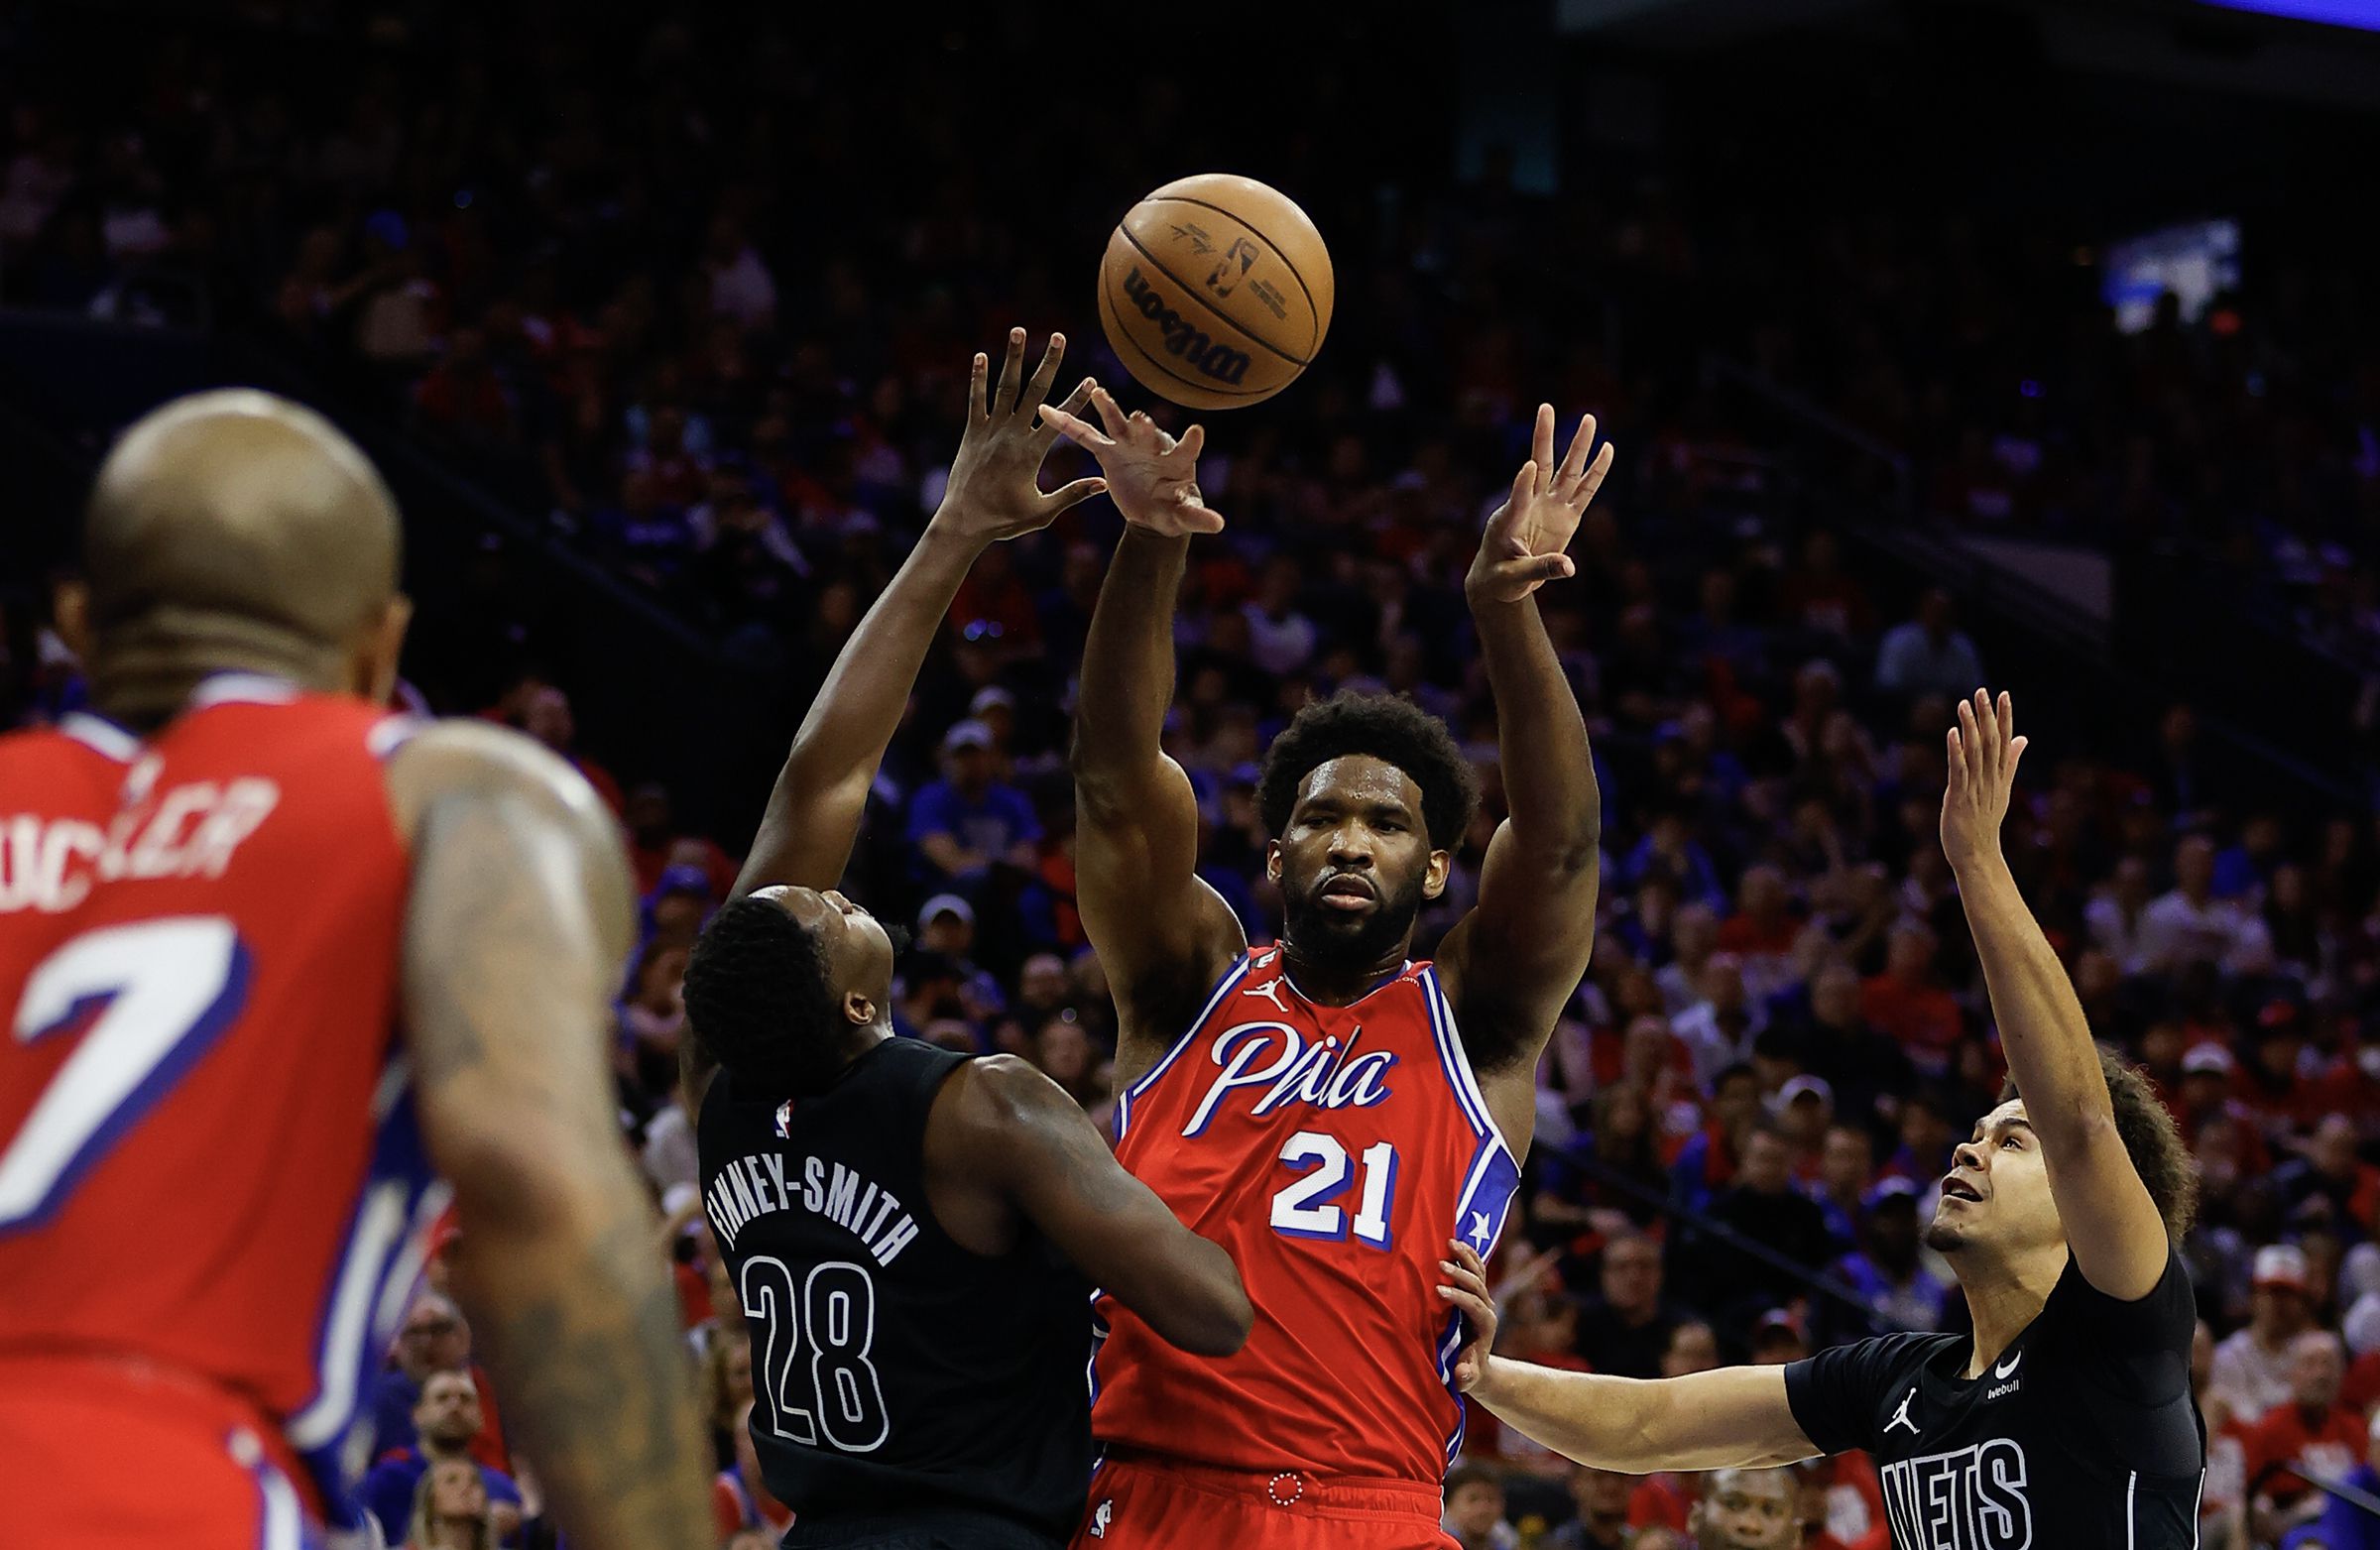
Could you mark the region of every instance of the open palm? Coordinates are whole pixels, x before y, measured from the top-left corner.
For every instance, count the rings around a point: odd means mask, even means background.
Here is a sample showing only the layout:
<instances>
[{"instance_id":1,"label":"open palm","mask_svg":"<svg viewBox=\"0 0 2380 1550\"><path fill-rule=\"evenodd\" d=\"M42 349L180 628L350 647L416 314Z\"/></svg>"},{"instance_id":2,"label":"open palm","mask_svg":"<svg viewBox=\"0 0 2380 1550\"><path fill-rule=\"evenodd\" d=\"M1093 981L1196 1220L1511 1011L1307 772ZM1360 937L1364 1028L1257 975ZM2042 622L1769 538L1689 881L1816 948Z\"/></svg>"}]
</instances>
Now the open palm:
<instances>
[{"instance_id":1,"label":"open palm","mask_svg":"<svg viewBox=\"0 0 2380 1550\"><path fill-rule=\"evenodd\" d=\"M1045 493L1038 486L1039 470L1059 432L1052 423L1035 422L1065 350L1065 336L1053 333L1033 375L1019 387L1026 332L1012 328L998 385L988 389L988 356L978 353L972 363L967 423L949 477L937 524L982 543L1008 539L1045 528L1062 512L1106 488L1102 479L1081 479ZM1089 402L1094 384L1087 378L1065 402L1077 410Z\"/></svg>"},{"instance_id":2,"label":"open palm","mask_svg":"<svg viewBox=\"0 0 2380 1550\"><path fill-rule=\"evenodd\" d=\"M1111 394L1103 388L1093 390L1090 401L1105 427L1104 431L1069 411L1080 408L1071 401L1066 408L1043 407L1041 418L1088 450L1100 465L1115 503L1128 522L1167 537L1221 532L1224 518L1206 506L1196 484L1196 459L1203 446L1203 426L1191 425L1177 441L1142 412L1125 413Z\"/></svg>"},{"instance_id":3,"label":"open palm","mask_svg":"<svg viewBox=\"0 0 2380 1550\"><path fill-rule=\"evenodd\" d=\"M1554 461L1555 413L1551 405L1540 405L1535 422L1531 457L1518 470L1506 501L1489 517L1466 586L1473 601L1518 602L1548 581L1574 575L1576 567L1564 552L1610 468L1613 452L1608 440L1595 448L1596 417L1585 417L1559 466Z\"/></svg>"}]
</instances>

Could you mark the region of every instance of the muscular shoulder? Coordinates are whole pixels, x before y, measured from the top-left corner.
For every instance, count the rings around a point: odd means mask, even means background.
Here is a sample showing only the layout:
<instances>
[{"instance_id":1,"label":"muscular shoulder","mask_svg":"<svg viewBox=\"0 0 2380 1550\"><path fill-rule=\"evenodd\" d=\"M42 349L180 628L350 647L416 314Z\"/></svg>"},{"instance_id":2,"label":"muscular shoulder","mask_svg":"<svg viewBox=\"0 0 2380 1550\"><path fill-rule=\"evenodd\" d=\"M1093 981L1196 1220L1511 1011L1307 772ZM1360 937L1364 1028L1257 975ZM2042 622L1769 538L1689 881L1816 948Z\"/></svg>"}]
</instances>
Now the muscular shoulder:
<instances>
[{"instance_id":1,"label":"muscular shoulder","mask_svg":"<svg viewBox=\"0 0 2380 1550\"><path fill-rule=\"evenodd\" d=\"M410 738L387 762L387 783L401 832L412 838L425 812L443 796L467 794L524 801L585 833L613 841L617 832L609 812L588 782L569 765L527 736L487 722L457 719L436 722Z\"/></svg>"},{"instance_id":2,"label":"muscular shoulder","mask_svg":"<svg viewBox=\"0 0 2380 1550\"><path fill-rule=\"evenodd\" d=\"M958 1131L992 1142L1043 1121L1055 1102L1071 1103L1062 1090L1030 1062L1010 1054L997 1054L971 1060L956 1069L942 1092Z\"/></svg>"}]
</instances>

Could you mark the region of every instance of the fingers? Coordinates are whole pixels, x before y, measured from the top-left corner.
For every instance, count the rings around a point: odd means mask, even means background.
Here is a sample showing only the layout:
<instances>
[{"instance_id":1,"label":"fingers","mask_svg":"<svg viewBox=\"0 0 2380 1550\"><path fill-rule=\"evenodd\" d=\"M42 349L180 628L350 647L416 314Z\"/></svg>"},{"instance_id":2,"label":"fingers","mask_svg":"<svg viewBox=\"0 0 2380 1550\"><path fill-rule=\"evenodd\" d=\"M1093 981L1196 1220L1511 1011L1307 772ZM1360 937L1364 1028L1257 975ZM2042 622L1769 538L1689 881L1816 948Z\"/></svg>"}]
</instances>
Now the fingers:
<instances>
[{"instance_id":1,"label":"fingers","mask_svg":"<svg viewBox=\"0 0 2380 1550\"><path fill-rule=\"evenodd\" d=\"M973 358L969 388L969 417L971 422L988 417L986 395L988 371L988 356L979 351Z\"/></svg>"},{"instance_id":2,"label":"fingers","mask_svg":"<svg viewBox=\"0 0 2380 1550\"><path fill-rule=\"evenodd\" d=\"M1462 1312L1473 1321L1475 1328L1484 1327L1494 1320L1493 1304L1483 1291L1476 1291L1455 1279L1439 1284L1437 1289L1442 1299ZM1441 1269L1451 1276L1457 1273L1450 1268L1450 1262L1441 1260Z\"/></svg>"},{"instance_id":3,"label":"fingers","mask_svg":"<svg viewBox=\"0 0 2380 1550\"><path fill-rule=\"evenodd\" d=\"M1583 508L1595 498L1611 466L1614 454L1612 444L1606 441L1597 450L1578 487L1574 502Z\"/></svg>"},{"instance_id":4,"label":"fingers","mask_svg":"<svg viewBox=\"0 0 2380 1550\"><path fill-rule=\"evenodd\" d=\"M2016 771L2029 741L2024 735L2017 735L2011 740L2009 757L2006 768L2005 776L2012 786Z\"/></svg>"},{"instance_id":5,"label":"fingers","mask_svg":"<svg viewBox=\"0 0 2380 1550\"><path fill-rule=\"evenodd\" d=\"M1456 1239L1449 1242L1458 1264L1478 1283L1478 1287L1484 1294L1487 1290L1487 1266L1484 1256L1466 1241Z\"/></svg>"},{"instance_id":6,"label":"fingers","mask_svg":"<svg viewBox=\"0 0 2380 1550\"><path fill-rule=\"evenodd\" d=\"M1104 478L1090 477L1075 481L1040 496L1040 508L1050 520L1086 500L1105 492L1108 486Z\"/></svg>"},{"instance_id":7,"label":"fingers","mask_svg":"<svg viewBox=\"0 0 2380 1550\"><path fill-rule=\"evenodd\" d=\"M1222 532L1226 525L1224 517L1203 504L1192 500L1185 493L1179 505L1178 516L1184 530L1192 534L1209 535Z\"/></svg>"},{"instance_id":8,"label":"fingers","mask_svg":"<svg viewBox=\"0 0 2380 1550\"><path fill-rule=\"evenodd\" d=\"M1550 471L1554 466L1554 438L1556 427L1555 412L1550 404L1541 404L1538 409L1532 433L1532 460L1538 469Z\"/></svg>"},{"instance_id":9,"label":"fingers","mask_svg":"<svg viewBox=\"0 0 2380 1550\"><path fill-rule=\"evenodd\" d=\"M1527 509L1535 495L1539 465L1535 459L1524 462L1516 473L1506 501L1490 515L1487 531L1489 537L1500 538L1508 533L1520 513Z\"/></svg>"},{"instance_id":10,"label":"fingers","mask_svg":"<svg viewBox=\"0 0 2380 1550\"><path fill-rule=\"evenodd\" d=\"M1039 425L1035 432L1035 445L1045 450L1066 430L1053 416L1060 417L1078 426L1082 424L1078 417L1088 406L1096 384L1092 378L1086 378L1054 411L1051 406L1034 401L1040 416ZM1097 434L1084 425L1085 434ZM1077 435L1078 444L1083 444L1082 437Z\"/></svg>"},{"instance_id":11,"label":"fingers","mask_svg":"<svg viewBox=\"0 0 2380 1550\"><path fill-rule=\"evenodd\" d=\"M1979 782L1976 749L1981 737L1974 721L1974 709L1971 701L1962 699L1957 706L1956 745L1959 751L1959 768L1954 775L1963 784Z\"/></svg>"},{"instance_id":12,"label":"fingers","mask_svg":"<svg viewBox=\"0 0 2380 1550\"><path fill-rule=\"evenodd\" d=\"M1038 411L1043 421L1058 432L1067 436L1095 454L1114 447L1116 443L1101 431L1066 409L1042 404Z\"/></svg>"},{"instance_id":13,"label":"fingers","mask_svg":"<svg viewBox=\"0 0 2380 1550\"><path fill-rule=\"evenodd\" d=\"M1020 381L1020 369L1026 334L1024 329L1019 327L1011 329L1007 350L999 380L992 402L994 411L1004 414L1012 413L1016 405Z\"/></svg>"},{"instance_id":14,"label":"fingers","mask_svg":"<svg viewBox=\"0 0 2380 1550\"><path fill-rule=\"evenodd\" d=\"M1554 480L1558 488L1578 480L1586 467L1589 453L1594 443L1597 421L1592 414L1583 417Z\"/></svg>"},{"instance_id":15,"label":"fingers","mask_svg":"<svg viewBox=\"0 0 2380 1550\"><path fill-rule=\"evenodd\" d=\"M1194 423L1183 432L1176 443L1175 450L1183 454L1190 460L1194 462L1204 445L1204 436L1203 425Z\"/></svg>"},{"instance_id":16,"label":"fingers","mask_svg":"<svg viewBox=\"0 0 2380 1550\"><path fill-rule=\"evenodd\" d=\"M1997 786L2004 758L2004 748L2000 727L1987 691L1979 688L1973 696L1974 721L1977 731L1978 773L1987 790Z\"/></svg>"},{"instance_id":17,"label":"fingers","mask_svg":"<svg viewBox=\"0 0 2380 1550\"><path fill-rule=\"evenodd\" d=\"M1947 794L1963 794L1965 786L1965 763L1961 730L1955 726L1946 734L1948 779Z\"/></svg>"},{"instance_id":18,"label":"fingers","mask_svg":"<svg viewBox=\"0 0 2380 1550\"><path fill-rule=\"evenodd\" d=\"M1020 403L1038 405L1046 399L1065 350L1066 341L1063 333L1053 332L1047 343L1043 357L1025 386Z\"/></svg>"},{"instance_id":19,"label":"fingers","mask_svg":"<svg viewBox=\"0 0 2380 1550\"><path fill-rule=\"evenodd\" d=\"M1129 435L1130 417L1107 389L1101 387L1094 390L1092 405L1110 436L1121 439Z\"/></svg>"}]
</instances>

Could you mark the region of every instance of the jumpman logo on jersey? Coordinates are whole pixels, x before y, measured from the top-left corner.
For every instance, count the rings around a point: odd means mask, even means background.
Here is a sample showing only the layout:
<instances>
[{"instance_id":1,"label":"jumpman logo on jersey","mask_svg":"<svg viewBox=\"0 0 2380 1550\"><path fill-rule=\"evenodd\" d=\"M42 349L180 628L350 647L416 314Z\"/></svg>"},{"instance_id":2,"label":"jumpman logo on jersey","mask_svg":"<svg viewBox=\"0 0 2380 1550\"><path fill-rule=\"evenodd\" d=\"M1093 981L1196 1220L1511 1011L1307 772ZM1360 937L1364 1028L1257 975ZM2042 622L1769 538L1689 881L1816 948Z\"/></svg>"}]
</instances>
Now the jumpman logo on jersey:
<instances>
[{"instance_id":1,"label":"jumpman logo on jersey","mask_svg":"<svg viewBox=\"0 0 2380 1550\"><path fill-rule=\"evenodd\" d=\"M1904 1426L1915 1436L1920 1434L1918 1425L1911 1419L1909 1413L1917 1394L1917 1389L1912 1387L1884 1431L1887 1435L1897 1426Z\"/></svg>"},{"instance_id":2,"label":"jumpman logo on jersey","mask_svg":"<svg viewBox=\"0 0 2380 1550\"><path fill-rule=\"evenodd\" d=\"M1277 1012L1285 1015L1287 1010L1281 999L1284 987L1282 981L1276 979L1249 989L1247 993L1250 996L1269 1000L1274 1006Z\"/></svg>"}]
</instances>

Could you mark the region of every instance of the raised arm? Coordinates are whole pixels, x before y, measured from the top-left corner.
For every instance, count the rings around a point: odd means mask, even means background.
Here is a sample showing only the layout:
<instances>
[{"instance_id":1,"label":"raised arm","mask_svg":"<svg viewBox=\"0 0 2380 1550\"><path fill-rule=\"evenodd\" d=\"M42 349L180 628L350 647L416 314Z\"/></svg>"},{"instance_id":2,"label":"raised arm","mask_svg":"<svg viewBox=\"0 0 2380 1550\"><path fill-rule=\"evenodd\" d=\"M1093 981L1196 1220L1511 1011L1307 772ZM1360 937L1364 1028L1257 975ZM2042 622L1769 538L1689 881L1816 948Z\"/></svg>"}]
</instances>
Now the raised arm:
<instances>
[{"instance_id":1,"label":"raised arm","mask_svg":"<svg viewBox=\"0 0 2380 1550\"><path fill-rule=\"evenodd\" d=\"M1499 758L1509 811L1484 857L1478 905L1450 932L1439 953L1472 1058L1485 1079L1514 1073L1527 1084L1559 1013L1586 971L1593 946L1601 839L1601 798L1583 717L1544 626L1534 594L1547 581L1568 578L1576 568L1563 552L1609 468L1613 451L1606 441L1589 461L1597 421L1585 417L1559 466L1553 460L1555 423L1552 406L1539 408L1532 458L1521 466L1506 502L1489 520L1466 587L1498 714Z\"/></svg>"},{"instance_id":2,"label":"raised arm","mask_svg":"<svg viewBox=\"0 0 2380 1550\"><path fill-rule=\"evenodd\" d=\"M1162 1339L1195 1355L1226 1356L1241 1349L1252 1325L1252 1308L1237 1270L1222 1248L1190 1232L1148 1187L1125 1171L1080 1107L1041 1072L1012 1056L996 1056L966 1064L944 1089L929 1133L929 1160L940 1172L978 1179L1001 1194L1083 1272L1141 1316Z\"/></svg>"},{"instance_id":3,"label":"raised arm","mask_svg":"<svg viewBox=\"0 0 2380 1550\"><path fill-rule=\"evenodd\" d=\"M1191 536L1221 531L1222 519L1205 506L1194 481L1203 432L1195 425L1177 442L1138 412L1128 417L1102 389L1092 396L1108 434L1063 411L1042 413L1099 460L1127 528L1101 589L1084 651L1072 758L1077 800L1077 895L1085 929L1116 992L1120 1014L1118 1082L1134 1081L1182 1033L1200 999L1246 945L1245 930L1220 895L1195 875L1198 824L1195 797L1185 773L1161 750L1161 734L1174 689L1173 621Z\"/></svg>"},{"instance_id":4,"label":"raised arm","mask_svg":"<svg viewBox=\"0 0 2380 1550\"><path fill-rule=\"evenodd\" d=\"M608 1056L609 998L630 938L629 887L621 840L609 815L584 779L527 740L482 724L446 724L420 734L392 760L391 800L415 856L403 973L407 1030L422 1131L432 1160L454 1187L461 1229L457 1290L487 1336L505 1410L573 1543L597 1550L710 1545L708 1466L674 1293L655 1248L657 1221L619 1134Z\"/></svg>"},{"instance_id":5,"label":"raised arm","mask_svg":"<svg viewBox=\"0 0 2380 1550\"><path fill-rule=\"evenodd\" d=\"M1643 1380L1550 1369L1489 1355L1496 1325L1495 1309L1479 1255L1459 1241L1450 1247L1457 1258L1440 1262L1447 1279L1440 1291L1468 1320L1473 1338L1459 1355L1454 1375L1467 1394L1528 1437L1582 1464L1629 1474L1771 1466L1807 1459L1818 1453L1793 1416L1781 1366L1725 1368L1674 1378Z\"/></svg>"},{"instance_id":6,"label":"raised arm","mask_svg":"<svg viewBox=\"0 0 2380 1550\"><path fill-rule=\"evenodd\" d=\"M846 643L801 726L772 793L734 896L778 884L833 889L848 863L873 782L938 629L975 560L991 543L1043 529L1062 512L1106 487L1097 479L1079 480L1047 494L1037 488L1038 469L1058 434L1055 424L1034 422L1064 353L1065 337L1054 333L1036 370L1020 387L1026 331L1012 329L998 386L987 394L988 358L980 353L973 360L967 421L943 499L920 540ZM1066 402L1074 410L1087 404L1092 385L1087 379Z\"/></svg>"},{"instance_id":7,"label":"raised arm","mask_svg":"<svg viewBox=\"0 0 2380 1550\"><path fill-rule=\"evenodd\" d=\"M2061 962L2024 901L2001 852L1999 836L2026 739L2014 735L2012 701L1979 691L1958 708L1958 725L1948 733L1949 774L1940 831L1974 941L2008 1066L2042 1151L2053 1196L2078 1265L2093 1287L2121 1301L2137 1300L2154 1288L2166 1269L2171 1250L2164 1221L2118 1133L2105 1076L2082 1007Z\"/></svg>"}]
</instances>

